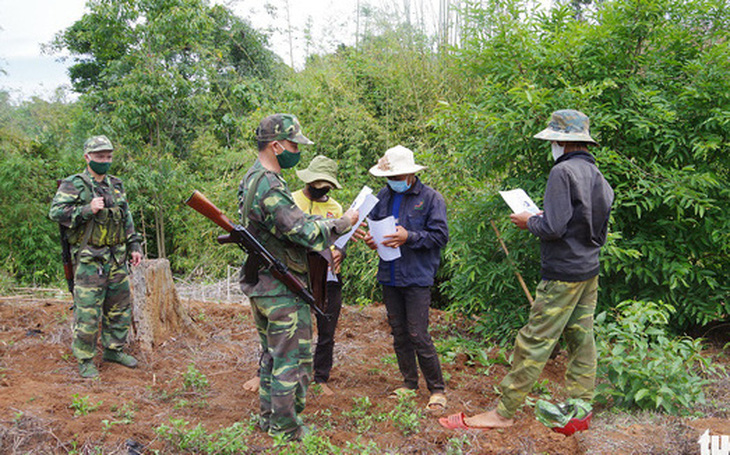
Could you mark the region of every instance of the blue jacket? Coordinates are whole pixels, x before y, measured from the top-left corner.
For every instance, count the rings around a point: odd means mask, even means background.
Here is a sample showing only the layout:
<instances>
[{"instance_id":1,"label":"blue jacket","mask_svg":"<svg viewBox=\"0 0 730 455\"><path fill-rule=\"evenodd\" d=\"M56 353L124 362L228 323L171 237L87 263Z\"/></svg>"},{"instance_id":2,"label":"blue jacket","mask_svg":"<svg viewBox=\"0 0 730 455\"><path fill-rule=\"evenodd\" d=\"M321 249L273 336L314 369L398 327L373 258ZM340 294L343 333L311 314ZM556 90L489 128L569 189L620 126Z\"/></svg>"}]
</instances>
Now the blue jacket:
<instances>
[{"instance_id":1,"label":"blue jacket","mask_svg":"<svg viewBox=\"0 0 730 455\"><path fill-rule=\"evenodd\" d=\"M415 182L409 190L402 194L397 223L409 231L406 243L400 247L401 257L393 261L380 260L377 278L381 284L400 287L413 286L432 286L439 264L441 248L448 242L448 228L446 214L446 206L442 195L416 178ZM398 194L386 186L378 194L379 201L368 217L374 220L380 220L393 214L393 203Z\"/></svg>"},{"instance_id":2,"label":"blue jacket","mask_svg":"<svg viewBox=\"0 0 730 455\"><path fill-rule=\"evenodd\" d=\"M541 274L543 279L576 282L584 281L599 274L599 251L606 241L611 207L615 193L596 166L594 157L585 151L577 151L561 156L556 162L550 172L544 198L544 215L530 217L527 223L528 230L541 239Z\"/></svg>"}]
</instances>

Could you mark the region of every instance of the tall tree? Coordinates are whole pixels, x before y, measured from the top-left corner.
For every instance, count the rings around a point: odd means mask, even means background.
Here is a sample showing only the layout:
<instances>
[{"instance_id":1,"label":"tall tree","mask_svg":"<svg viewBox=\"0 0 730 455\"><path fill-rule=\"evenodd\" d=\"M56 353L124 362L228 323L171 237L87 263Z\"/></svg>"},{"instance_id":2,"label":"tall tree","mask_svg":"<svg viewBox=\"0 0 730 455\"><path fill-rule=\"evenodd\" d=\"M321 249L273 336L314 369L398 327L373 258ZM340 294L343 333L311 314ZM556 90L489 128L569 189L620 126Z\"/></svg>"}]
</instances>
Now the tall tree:
<instances>
[{"instance_id":1,"label":"tall tree","mask_svg":"<svg viewBox=\"0 0 730 455\"><path fill-rule=\"evenodd\" d=\"M120 145L120 158L136 158L147 164L143 167L129 165L129 171L144 173L138 177L149 185L145 189L155 225L158 255L164 256L166 252L164 226L172 205L170 185L176 183L167 173L172 168L161 164L168 159L188 159L193 142L205 131L213 131L224 145L230 145L241 136L236 119L257 108L260 97L266 93L263 82L273 78L281 64L267 47L267 37L220 5L210 6L207 0L91 0L87 5L88 12L78 21L55 37L55 49L67 49L76 60L70 71L74 89L82 94L81 101L91 111L96 113L96 129L106 132Z\"/></svg>"}]
</instances>

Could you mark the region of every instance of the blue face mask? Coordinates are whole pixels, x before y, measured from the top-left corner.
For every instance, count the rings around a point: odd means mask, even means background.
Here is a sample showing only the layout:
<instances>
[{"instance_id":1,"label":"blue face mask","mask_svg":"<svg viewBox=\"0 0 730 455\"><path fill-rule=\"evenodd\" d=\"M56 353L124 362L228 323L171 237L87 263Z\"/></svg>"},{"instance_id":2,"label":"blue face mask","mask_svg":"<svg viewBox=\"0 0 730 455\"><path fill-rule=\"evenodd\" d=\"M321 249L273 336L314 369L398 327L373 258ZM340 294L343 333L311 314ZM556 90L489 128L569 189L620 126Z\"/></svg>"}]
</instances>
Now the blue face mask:
<instances>
[{"instance_id":1,"label":"blue face mask","mask_svg":"<svg viewBox=\"0 0 730 455\"><path fill-rule=\"evenodd\" d=\"M408 179L400 180L395 180L387 179L387 183L390 188L394 191L398 193L404 193L412 186L408 183Z\"/></svg>"}]
</instances>

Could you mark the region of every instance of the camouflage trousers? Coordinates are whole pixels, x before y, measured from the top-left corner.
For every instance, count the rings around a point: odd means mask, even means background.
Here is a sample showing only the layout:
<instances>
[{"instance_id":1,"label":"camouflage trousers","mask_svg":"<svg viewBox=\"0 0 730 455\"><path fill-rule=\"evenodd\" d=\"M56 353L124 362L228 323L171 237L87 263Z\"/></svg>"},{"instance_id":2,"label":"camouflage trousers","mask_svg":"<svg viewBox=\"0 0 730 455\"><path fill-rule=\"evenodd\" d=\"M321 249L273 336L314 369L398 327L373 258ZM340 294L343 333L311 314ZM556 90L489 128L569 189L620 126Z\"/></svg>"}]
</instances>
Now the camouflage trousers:
<instances>
[{"instance_id":1,"label":"camouflage trousers","mask_svg":"<svg viewBox=\"0 0 730 455\"><path fill-rule=\"evenodd\" d=\"M294 296L286 295L274 297L251 297L252 310L262 349L260 364L260 387L259 391L261 420L261 427L272 436L284 434L295 437L302 423L298 415L303 411L306 403L306 392L312 376L312 320L309 306Z\"/></svg>"},{"instance_id":2,"label":"camouflage trousers","mask_svg":"<svg viewBox=\"0 0 730 455\"><path fill-rule=\"evenodd\" d=\"M112 350L121 350L126 343L131 317L130 289L126 264L119 265L113 260L102 264L98 261L92 260L88 262L82 261L76 266L74 294L74 320L72 350L74 355L79 361L93 358L96 351L97 336L101 321L101 342L103 347Z\"/></svg>"},{"instance_id":3,"label":"camouflage trousers","mask_svg":"<svg viewBox=\"0 0 730 455\"><path fill-rule=\"evenodd\" d=\"M497 408L497 413L506 418L512 418L539 377L557 342L562 334L567 345L568 357L566 376L567 393L570 397L591 401L594 395L596 368L596 351L593 330L593 318L597 300L598 276L582 282L567 282L551 280L542 280L538 286L536 298L531 309L528 323L517 333L511 370L502 381L500 385L502 396Z\"/></svg>"}]
</instances>

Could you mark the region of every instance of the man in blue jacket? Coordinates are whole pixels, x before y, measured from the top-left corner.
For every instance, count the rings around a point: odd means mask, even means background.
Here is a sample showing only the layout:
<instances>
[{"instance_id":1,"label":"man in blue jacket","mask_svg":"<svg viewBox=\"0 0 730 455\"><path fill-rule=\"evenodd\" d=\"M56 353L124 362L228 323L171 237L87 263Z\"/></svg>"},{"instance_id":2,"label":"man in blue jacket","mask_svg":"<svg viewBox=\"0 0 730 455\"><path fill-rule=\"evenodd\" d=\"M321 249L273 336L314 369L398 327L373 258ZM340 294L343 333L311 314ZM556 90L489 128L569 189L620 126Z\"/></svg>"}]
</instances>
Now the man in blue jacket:
<instances>
[{"instance_id":1,"label":"man in blue jacket","mask_svg":"<svg viewBox=\"0 0 730 455\"><path fill-rule=\"evenodd\" d=\"M396 232L386 236L382 244L389 247L400 248L401 257L392 261L380 260L377 278L383 289L383 298L392 332L394 349L405 384L390 395L396 397L400 389L416 390L418 386L418 366L424 376L430 397L426 410L434 414L441 414L446 406L445 387L439 359L428 330L431 296L430 292L440 261L440 252L449 239L444 198L436 190L422 183L415 173L426 168L415 163L412 151L400 145L387 150L385 154L369 172L376 177L385 177L388 183L378 194L379 201L368 217L376 222L392 215L396 221ZM377 249L377 244L368 233L363 239L370 248Z\"/></svg>"},{"instance_id":2,"label":"man in blue jacket","mask_svg":"<svg viewBox=\"0 0 730 455\"><path fill-rule=\"evenodd\" d=\"M588 151L588 145L596 145L589 132L589 119L585 114L574 110L560 110L553 113L547 128L534 137L550 142L554 164L549 175L543 202L544 212L533 214L526 212L511 215L511 221L520 229L526 229L541 240L541 279L527 325L520 330L516 338L512 367L500 384L502 395L496 409L467 418L461 413L440 419L440 423L448 429L489 428L502 428L514 425L514 415L539 377L561 334L567 343L568 359L566 374L567 395L571 398L590 402L594 396L596 369L596 351L593 330L593 316L597 301L599 265L599 253L606 240L610 213L614 197L614 192L595 164L595 159Z\"/></svg>"}]
</instances>

